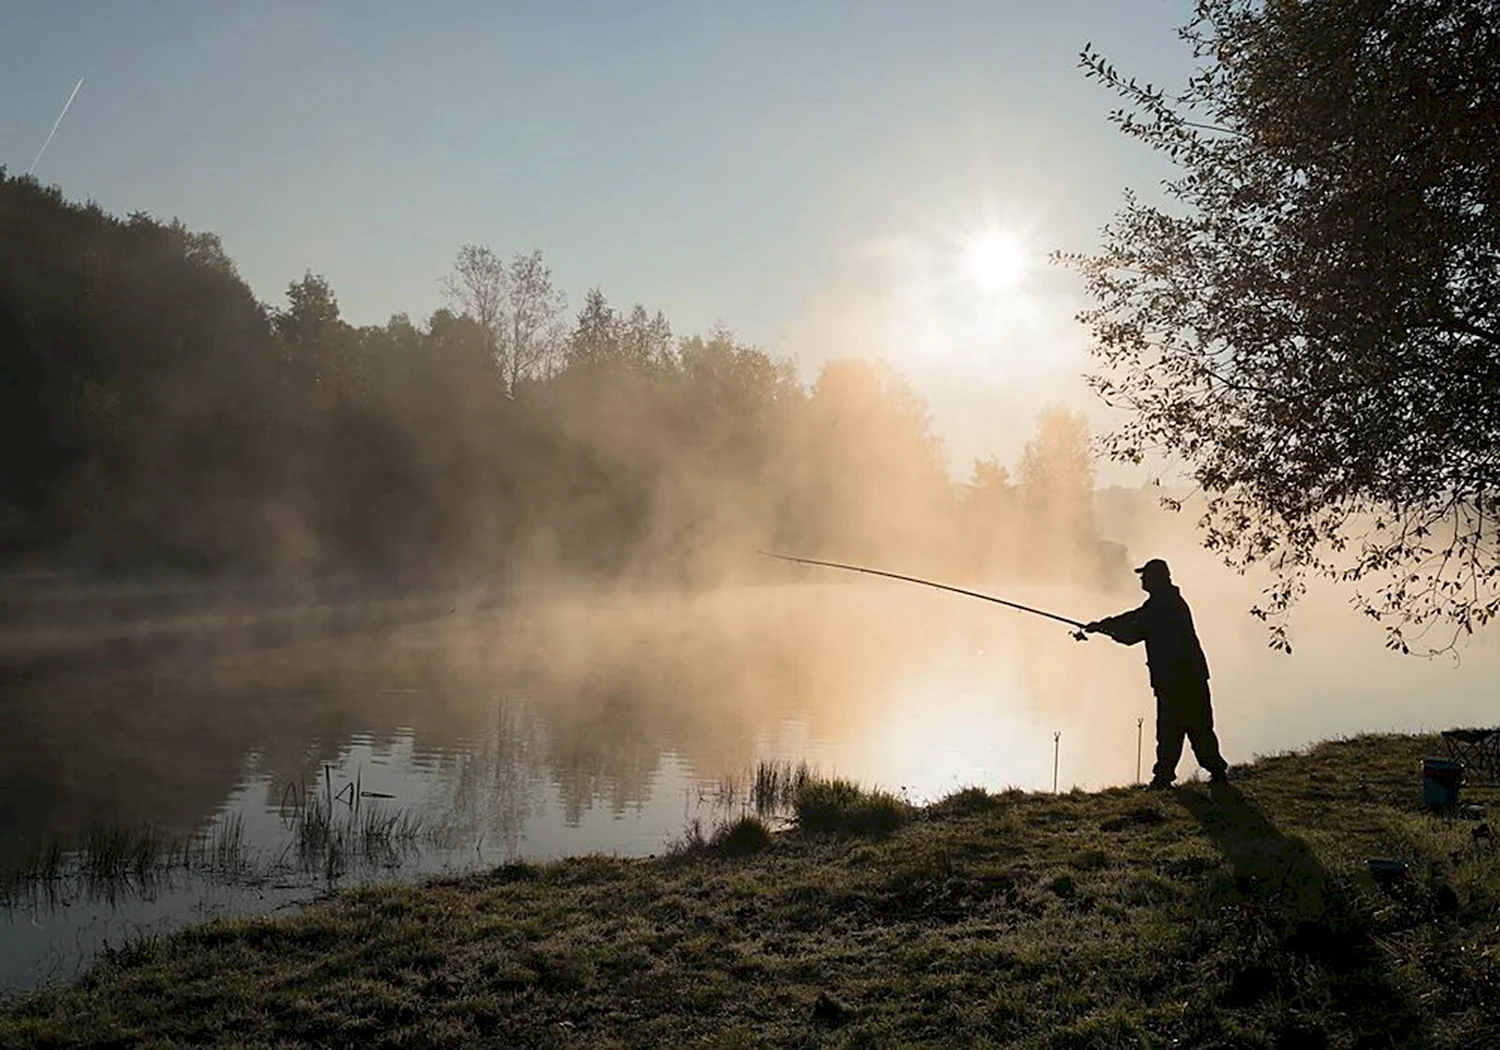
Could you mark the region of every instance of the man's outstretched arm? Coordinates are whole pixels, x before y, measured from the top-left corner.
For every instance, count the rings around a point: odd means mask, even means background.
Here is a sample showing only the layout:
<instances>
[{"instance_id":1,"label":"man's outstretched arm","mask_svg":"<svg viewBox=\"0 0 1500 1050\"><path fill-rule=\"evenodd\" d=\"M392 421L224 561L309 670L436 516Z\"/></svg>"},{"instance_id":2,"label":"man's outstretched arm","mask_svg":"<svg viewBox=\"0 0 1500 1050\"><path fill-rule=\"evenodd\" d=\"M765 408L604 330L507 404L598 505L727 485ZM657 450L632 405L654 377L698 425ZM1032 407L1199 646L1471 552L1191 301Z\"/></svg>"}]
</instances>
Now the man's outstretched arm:
<instances>
[{"instance_id":1,"label":"man's outstretched arm","mask_svg":"<svg viewBox=\"0 0 1500 1050\"><path fill-rule=\"evenodd\" d=\"M1143 607L1087 624L1084 629L1091 633L1103 633L1122 644L1129 645L1142 642L1146 636L1144 611Z\"/></svg>"}]
</instances>

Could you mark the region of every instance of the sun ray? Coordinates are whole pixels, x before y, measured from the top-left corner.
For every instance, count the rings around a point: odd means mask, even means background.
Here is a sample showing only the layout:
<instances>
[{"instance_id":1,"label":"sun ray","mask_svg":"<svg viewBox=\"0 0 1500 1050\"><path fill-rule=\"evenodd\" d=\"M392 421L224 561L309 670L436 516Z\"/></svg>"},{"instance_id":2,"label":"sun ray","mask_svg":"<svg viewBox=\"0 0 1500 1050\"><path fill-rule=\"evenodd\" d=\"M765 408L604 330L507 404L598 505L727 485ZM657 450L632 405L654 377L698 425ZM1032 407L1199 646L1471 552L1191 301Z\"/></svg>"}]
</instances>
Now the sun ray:
<instances>
[{"instance_id":1,"label":"sun ray","mask_svg":"<svg viewBox=\"0 0 1500 1050\"><path fill-rule=\"evenodd\" d=\"M970 278L981 290L994 293L1013 287L1019 282L1026 265L1025 253L1018 239L1005 230L989 229L973 235L968 241L966 251L967 272Z\"/></svg>"}]
</instances>

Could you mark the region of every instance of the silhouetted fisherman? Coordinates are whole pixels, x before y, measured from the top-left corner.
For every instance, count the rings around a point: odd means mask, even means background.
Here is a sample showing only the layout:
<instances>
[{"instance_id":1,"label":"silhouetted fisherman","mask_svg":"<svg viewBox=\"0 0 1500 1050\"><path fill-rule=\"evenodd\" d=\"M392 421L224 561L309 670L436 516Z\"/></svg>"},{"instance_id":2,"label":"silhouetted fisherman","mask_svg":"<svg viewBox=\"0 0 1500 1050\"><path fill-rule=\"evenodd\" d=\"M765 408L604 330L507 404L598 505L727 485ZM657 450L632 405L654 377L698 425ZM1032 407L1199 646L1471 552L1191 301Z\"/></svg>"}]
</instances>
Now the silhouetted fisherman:
<instances>
[{"instance_id":1,"label":"silhouetted fisherman","mask_svg":"<svg viewBox=\"0 0 1500 1050\"><path fill-rule=\"evenodd\" d=\"M1193 624L1191 613L1178 588L1172 583L1167 562L1153 558L1136 570L1149 597L1139 608L1085 625L1085 631L1105 634L1124 645L1145 642L1151 685L1157 700L1156 729L1156 759L1150 788L1170 788L1182 752L1184 735L1190 741L1199 764L1210 773L1213 783L1227 782L1227 767L1214 732L1207 663Z\"/></svg>"}]
</instances>

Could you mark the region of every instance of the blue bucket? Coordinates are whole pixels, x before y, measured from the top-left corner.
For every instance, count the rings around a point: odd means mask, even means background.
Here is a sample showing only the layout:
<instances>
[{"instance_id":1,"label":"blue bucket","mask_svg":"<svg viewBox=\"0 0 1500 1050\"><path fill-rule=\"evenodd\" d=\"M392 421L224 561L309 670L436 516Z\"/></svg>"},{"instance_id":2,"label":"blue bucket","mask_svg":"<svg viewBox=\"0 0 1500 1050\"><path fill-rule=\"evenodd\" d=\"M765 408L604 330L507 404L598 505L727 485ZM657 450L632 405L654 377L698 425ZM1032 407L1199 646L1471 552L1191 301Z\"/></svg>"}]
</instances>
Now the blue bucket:
<instances>
[{"instance_id":1,"label":"blue bucket","mask_svg":"<svg viewBox=\"0 0 1500 1050\"><path fill-rule=\"evenodd\" d=\"M1457 802L1462 779L1462 766L1458 763L1447 759L1427 758L1422 761L1422 780L1423 801L1427 806L1435 808L1448 808L1454 806Z\"/></svg>"}]
</instances>

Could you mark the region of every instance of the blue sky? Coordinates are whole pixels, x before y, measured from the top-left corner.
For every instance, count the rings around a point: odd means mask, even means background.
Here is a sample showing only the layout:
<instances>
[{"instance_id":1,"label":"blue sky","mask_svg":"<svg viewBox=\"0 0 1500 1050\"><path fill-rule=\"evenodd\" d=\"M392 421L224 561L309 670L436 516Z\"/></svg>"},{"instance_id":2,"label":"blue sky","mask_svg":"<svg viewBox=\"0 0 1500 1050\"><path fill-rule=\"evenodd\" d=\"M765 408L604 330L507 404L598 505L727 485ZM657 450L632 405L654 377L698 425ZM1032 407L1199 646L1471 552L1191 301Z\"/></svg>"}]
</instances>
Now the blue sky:
<instances>
[{"instance_id":1,"label":"blue sky","mask_svg":"<svg viewBox=\"0 0 1500 1050\"><path fill-rule=\"evenodd\" d=\"M994 222L1021 231L1030 250L1089 249L1128 186L1150 188L1166 171L1104 120L1115 100L1076 69L1077 51L1090 40L1121 68L1158 83L1181 84L1192 62L1173 32L1189 13L1189 0L1058 0L1045 4L986 0L872 0L431 2L267 0L5 0L0 18L0 165L25 172L78 76L87 80L36 171L38 178L117 213L140 210L218 233L259 297L278 304L286 284L310 269L330 278L350 322L376 323L401 310L419 319L441 304L438 282L461 242L485 242L503 253L541 248L573 305L596 284L615 302L663 309L682 334L723 321L748 340L807 365L846 352L889 358L926 392L956 460L992 448L1006 457L1044 401L1082 401L1083 333L1069 320L1079 304L1068 275L1040 267L1028 279L1025 309L947 318L945 301L910 291L964 232Z\"/></svg>"}]
</instances>

